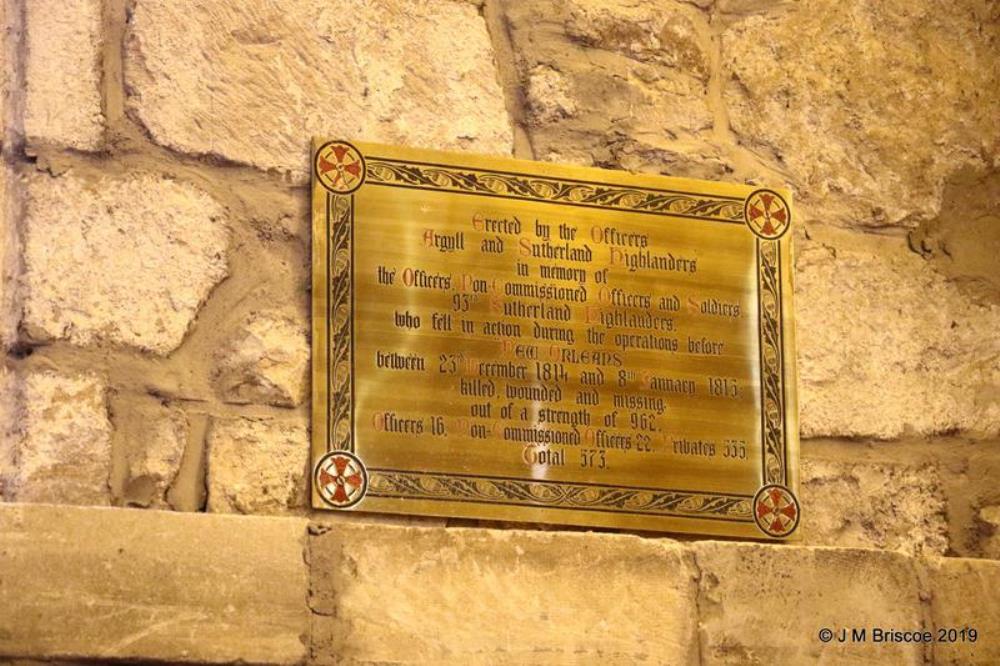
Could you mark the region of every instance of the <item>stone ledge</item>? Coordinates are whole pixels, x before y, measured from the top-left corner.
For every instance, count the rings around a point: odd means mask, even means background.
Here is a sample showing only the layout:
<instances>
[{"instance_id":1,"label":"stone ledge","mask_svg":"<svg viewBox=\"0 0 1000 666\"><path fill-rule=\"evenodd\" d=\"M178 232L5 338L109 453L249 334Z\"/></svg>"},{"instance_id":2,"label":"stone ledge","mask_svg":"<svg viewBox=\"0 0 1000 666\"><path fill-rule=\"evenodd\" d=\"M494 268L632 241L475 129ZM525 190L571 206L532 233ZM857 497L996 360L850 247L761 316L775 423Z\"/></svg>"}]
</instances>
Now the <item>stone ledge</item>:
<instances>
[{"instance_id":1,"label":"stone ledge","mask_svg":"<svg viewBox=\"0 0 1000 666\"><path fill-rule=\"evenodd\" d=\"M882 663L924 665L922 644L890 644L823 642L817 636L824 627L835 632L851 627L889 627L901 629L922 629L923 619L915 560L901 553L860 549L784 546L744 543L705 541L692 544L701 574L699 604L702 652L705 663L722 664L772 663L781 664L832 663Z\"/></svg>"},{"instance_id":2,"label":"stone ledge","mask_svg":"<svg viewBox=\"0 0 1000 666\"><path fill-rule=\"evenodd\" d=\"M1000 609L989 595L1000 583L1000 562L949 558L920 558L893 551L725 541L683 542L621 534L369 525L336 521L329 525L313 524L310 542L313 658L316 663L633 664L897 663L902 664L1000 663ZM871 641L872 628L918 631L965 625L978 627L978 643L954 646ZM846 630L866 628L867 642L819 641L820 629Z\"/></svg>"},{"instance_id":3,"label":"stone ledge","mask_svg":"<svg viewBox=\"0 0 1000 666\"><path fill-rule=\"evenodd\" d=\"M889 551L716 541L683 541L609 533L400 526L329 516L311 524L304 518L252 517L44 505L0 504L0 659L129 660L199 663L296 663L627 664L861 663L882 660L905 664L1000 664L1000 602L993 593L1000 582L999 561L950 558L920 558ZM874 628L929 631L974 626L980 636L975 644L821 643L819 629Z\"/></svg>"},{"instance_id":4,"label":"stone ledge","mask_svg":"<svg viewBox=\"0 0 1000 666\"><path fill-rule=\"evenodd\" d=\"M691 553L676 541L621 535L465 528L421 528L341 524L311 541L313 630L313 655L318 663L362 663L551 664L574 663L629 664L643 662L697 664L696 613L697 576Z\"/></svg>"},{"instance_id":5,"label":"stone ledge","mask_svg":"<svg viewBox=\"0 0 1000 666\"><path fill-rule=\"evenodd\" d=\"M152 659L173 662L218 663L238 661L275 664L299 663L305 659L308 627L307 574L304 553L306 526L305 519L219 516L148 511L44 505L0 504L0 656L35 658Z\"/></svg>"},{"instance_id":6,"label":"stone ledge","mask_svg":"<svg viewBox=\"0 0 1000 666\"><path fill-rule=\"evenodd\" d=\"M974 643L959 641L933 643L933 664L980 664L984 665L1000 663L1000 640L997 636L1000 624L1000 561L958 558L935 558L926 562L921 573L924 578L924 589L929 592L931 616L928 628L933 631L958 632L965 627L977 628L978 640Z\"/></svg>"}]
</instances>

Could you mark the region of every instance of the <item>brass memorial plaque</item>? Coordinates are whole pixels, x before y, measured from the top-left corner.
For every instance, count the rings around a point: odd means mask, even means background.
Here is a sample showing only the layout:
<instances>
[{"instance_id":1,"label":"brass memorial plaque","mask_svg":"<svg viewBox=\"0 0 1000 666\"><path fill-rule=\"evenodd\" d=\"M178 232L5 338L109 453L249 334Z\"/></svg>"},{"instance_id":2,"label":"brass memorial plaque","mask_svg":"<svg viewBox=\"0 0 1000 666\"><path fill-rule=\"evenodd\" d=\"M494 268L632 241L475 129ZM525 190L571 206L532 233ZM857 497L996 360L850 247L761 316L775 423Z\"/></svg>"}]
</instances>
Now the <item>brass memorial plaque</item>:
<instances>
[{"instance_id":1,"label":"brass memorial plaque","mask_svg":"<svg viewBox=\"0 0 1000 666\"><path fill-rule=\"evenodd\" d=\"M583 525L768 538L788 538L798 525L798 432L792 316L791 199L784 190L336 140L315 140L313 148L313 338L312 503L315 508Z\"/></svg>"}]
</instances>

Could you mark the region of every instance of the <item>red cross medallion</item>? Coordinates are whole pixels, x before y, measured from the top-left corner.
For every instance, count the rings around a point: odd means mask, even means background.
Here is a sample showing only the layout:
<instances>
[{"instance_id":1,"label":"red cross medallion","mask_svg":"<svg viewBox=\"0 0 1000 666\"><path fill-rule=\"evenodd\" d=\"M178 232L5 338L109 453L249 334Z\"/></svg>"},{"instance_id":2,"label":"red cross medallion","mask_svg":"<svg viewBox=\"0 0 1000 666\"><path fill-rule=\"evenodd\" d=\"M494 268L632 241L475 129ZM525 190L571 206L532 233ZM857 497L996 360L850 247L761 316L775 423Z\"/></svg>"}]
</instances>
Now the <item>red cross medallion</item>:
<instances>
[{"instance_id":1,"label":"red cross medallion","mask_svg":"<svg viewBox=\"0 0 1000 666\"><path fill-rule=\"evenodd\" d=\"M330 505L337 508L346 508L352 506L361 500L365 493L368 481L367 472L360 460L354 455L346 451L335 451L325 455L316 467L315 478L316 487L321 497Z\"/></svg>"},{"instance_id":2,"label":"red cross medallion","mask_svg":"<svg viewBox=\"0 0 1000 666\"><path fill-rule=\"evenodd\" d=\"M767 240L774 240L781 237L790 226L791 216L789 208L783 197L774 191L762 189L755 191L746 199L744 209L745 222L756 235Z\"/></svg>"},{"instance_id":3,"label":"red cross medallion","mask_svg":"<svg viewBox=\"0 0 1000 666\"><path fill-rule=\"evenodd\" d=\"M779 485L774 484L762 486L753 499L753 513L756 524L767 535L773 537L787 537L795 530L799 523L800 513L798 503L793 494L786 488Z\"/></svg>"},{"instance_id":4,"label":"red cross medallion","mask_svg":"<svg viewBox=\"0 0 1000 666\"><path fill-rule=\"evenodd\" d=\"M336 194L347 194L353 192L363 183L365 174L365 164L364 159L359 150L347 142L341 141L333 141L325 144L316 152L315 161L315 174L318 181L327 189Z\"/></svg>"}]
</instances>

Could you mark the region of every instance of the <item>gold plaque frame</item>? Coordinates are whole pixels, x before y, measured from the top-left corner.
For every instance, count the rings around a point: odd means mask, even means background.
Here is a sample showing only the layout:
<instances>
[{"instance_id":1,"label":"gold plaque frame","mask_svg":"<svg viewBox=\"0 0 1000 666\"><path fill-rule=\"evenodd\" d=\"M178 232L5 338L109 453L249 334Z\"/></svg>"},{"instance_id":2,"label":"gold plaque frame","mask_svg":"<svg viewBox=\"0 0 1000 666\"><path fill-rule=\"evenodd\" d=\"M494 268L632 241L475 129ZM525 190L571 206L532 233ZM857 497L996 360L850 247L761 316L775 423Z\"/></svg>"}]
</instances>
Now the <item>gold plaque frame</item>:
<instances>
[{"instance_id":1,"label":"gold plaque frame","mask_svg":"<svg viewBox=\"0 0 1000 666\"><path fill-rule=\"evenodd\" d=\"M798 482L798 428L791 295L791 209L788 191L661 177L337 140L316 139L313 146L312 439L312 504L314 508L643 529L771 539L788 539L799 525ZM742 492L724 492L579 480L575 481L528 478L471 470L461 472L408 468L403 464L366 466L366 450L355 442L356 405L354 231L365 215L358 208L356 193L361 188L419 190L452 196L544 203L559 206L636 213L662 219L708 221L729 227L732 233L753 233L759 363L759 482ZM765 212L763 226L753 215Z\"/></svg>"}]
</instances>

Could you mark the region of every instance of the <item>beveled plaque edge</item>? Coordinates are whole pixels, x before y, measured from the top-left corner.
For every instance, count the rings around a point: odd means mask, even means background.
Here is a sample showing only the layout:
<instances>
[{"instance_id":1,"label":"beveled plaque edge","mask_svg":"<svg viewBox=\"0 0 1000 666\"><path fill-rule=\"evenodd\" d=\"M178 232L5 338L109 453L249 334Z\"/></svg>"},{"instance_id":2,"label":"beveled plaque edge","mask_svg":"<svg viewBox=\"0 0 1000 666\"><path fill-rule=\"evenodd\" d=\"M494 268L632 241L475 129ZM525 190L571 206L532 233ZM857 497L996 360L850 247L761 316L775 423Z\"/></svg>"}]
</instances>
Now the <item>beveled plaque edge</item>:
<instances>
[{"instance_id":1,"label":"beveled plaque edge","mask_svg":"<svg viewBox=\"0 0 1000 666\"><path fill-rule=\"evenodd\" d=\"M341 233L332 246L327 241L337 223L353 225L354 192L366 182L463 193L468 181L461 179L436 180L446 172L486 174L494 185L511 175L542 184L564 200L548 197L560 204L604 206L602 202L579 201L580 191L611 198L614 209L745 224L757 237L758 256L774 254L778 343L782 444L776 467L768 467L768 446L762 441L761 487L746 503L736 502L752 516L736 529L719 530L704 524L709 517L689 514L670 514L670 521L687 519L695 522L665 527L645 525L636 529L742 536L767 539L794 540L799 520L797 377L792 310L792 196L786 188L712 183L728 194L711 195L680 189L703 186L701 181L511 159L314 137L312 149L311 182L313 245L313 376L311 492L313 509L354 510L423 515L453 517L455 512L425 506L432 497L389 495L384 488L390 476L433 477L460 476L442 473L376 469L368 471L353 449L353 362L332 364L330 356L343 359L351 345L351 316L353 312L351 233ZM359 184L348 191L335 191L319 180L318 165L320 150L337 143L356 150L364 166ZM318 492L322 467L351 458L365 470L359 496L339 505ZM790 217L782 232L772 240L756 232L745 213L751 198L762 192L774 193L786 207ZM795 523L783 534L771 534L757 519L761 492L773 485L781 489L795 506ZM331 272L345 273L350 306L331 343L327 318ZM532 503L519 505L527 516L537 509L546 515L537 519L502 517L503 521L561 523L548 517L552 506ZM693 198L694 212L655 208L667 196L679 201L678 196ZM339 396L341 404L331 433L328 408ZM503 481L538 486L537 480L482 477L492 482ZM517 167L535 169L544 164L546 176L514 171ZM372 508L358 506L368 493L372 500L387 500ZM623 512L617 512L610 526L621 527ZM551 184L567 183L569 190L551 189ZM319 254L326 255L325 267L314 259ZM568 482L545 482L564 486L587 485ZM440 163L421 159L435 153ZM327 368L327 382L316 381ZM708 495L695 491L658 491ZM652 517L639 511L637 521ZM589 515L594 507L577 509ZM760 387L764 398L764 370ZM765 336L761 336L761 363ZM510 173L496 169L510 166ZM436 178L427 182L428 171ZM589 517L587 524L600 524ZM739 216L733 212L738 201ZM478 189L474 194L491 194ZM638 203L644 210L632 209Z\"/></svg>"}]
</instances>

